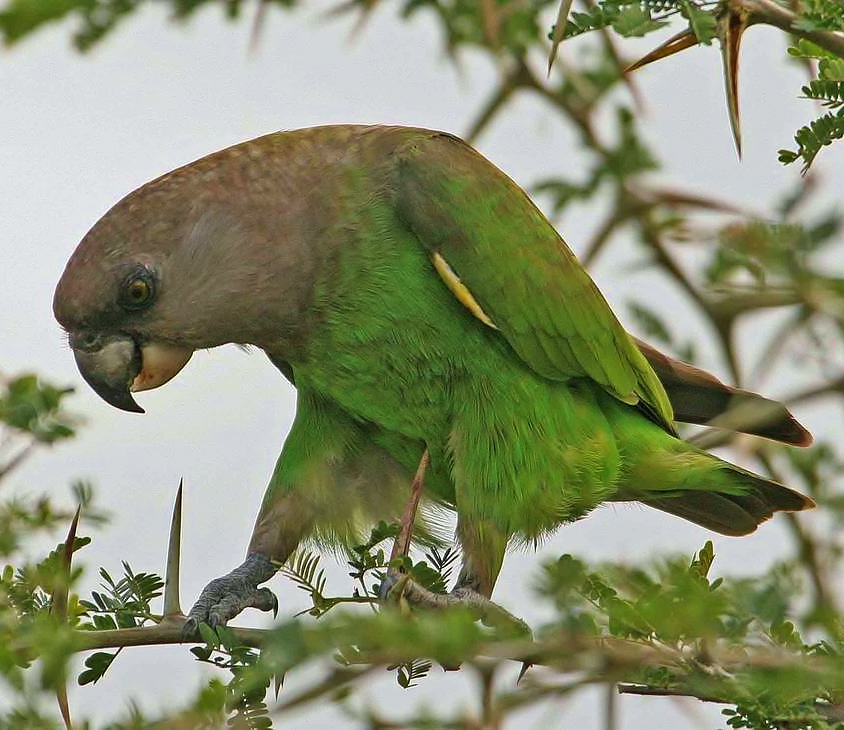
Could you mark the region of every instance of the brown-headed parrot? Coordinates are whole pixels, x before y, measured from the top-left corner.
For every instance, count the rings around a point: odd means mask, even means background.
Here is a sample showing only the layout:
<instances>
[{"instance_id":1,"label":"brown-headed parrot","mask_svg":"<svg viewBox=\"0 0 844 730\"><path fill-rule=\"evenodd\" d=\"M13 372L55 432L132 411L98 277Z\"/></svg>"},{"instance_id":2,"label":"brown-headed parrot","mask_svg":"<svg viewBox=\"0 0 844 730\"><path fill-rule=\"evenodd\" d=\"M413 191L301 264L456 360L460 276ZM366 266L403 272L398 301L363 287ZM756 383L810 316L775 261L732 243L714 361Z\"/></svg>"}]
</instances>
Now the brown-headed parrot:
<instances>
[{"instance_id":1,"label":"brown-headed parrot","mask_svg":"<svg viewBox=\"0 0 844 730\"><path fill-rule=\"evenodd\" d=\"M55 293L54 313L68 335L81 375L101 397L120 409L141 412L131 393L160 386L179 372L194 351L233 342L261 348L298 391L296 417L270 480L243 565L206 586L189 619L222 624L248 605L268 609L276 599L261 585L306 537L337 545L354 544L373 521L401 516L415 471L426 449L430 460L424 482L426 499L454 509L464 562L452 597L477 604L490 597L509 543L535 541L607 501L638 501L727 535L747 535L776 512L811 508L810 498L715 457L678 438L673 421L709 422L738 403L765 417L751 418L743 430L803 446L811 437L780 404L728 386L631 338L557 231L516 184L470 146L448 133L401 127L328 126L267 135L220 151L171 172L127 195L98 221L73 253Z\"/></svg>"}]
</instances>

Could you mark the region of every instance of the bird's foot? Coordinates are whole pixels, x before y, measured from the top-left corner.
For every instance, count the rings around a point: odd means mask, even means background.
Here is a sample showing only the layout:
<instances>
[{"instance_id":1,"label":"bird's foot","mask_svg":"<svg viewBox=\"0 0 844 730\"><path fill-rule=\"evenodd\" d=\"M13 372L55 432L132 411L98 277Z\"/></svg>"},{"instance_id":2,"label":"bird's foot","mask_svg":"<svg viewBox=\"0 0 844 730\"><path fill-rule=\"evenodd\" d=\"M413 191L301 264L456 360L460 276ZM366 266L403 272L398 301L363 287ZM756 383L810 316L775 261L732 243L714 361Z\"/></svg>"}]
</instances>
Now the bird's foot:
<instances>
[{"instance_id":1,"label":"bird's foot","mask_svg":"<svg viewBox=\"0 0 844 730\"><path fill-rule=\"evenodd\" d=\"M485 625L510 634L515 637L532 637L532 631L528 624L487 597L470 587L458 585L448 594L435 593L418 584L406 574L390 571L382 583L380 594L382 601L393 602L403 599L413 606L438 609L449 608L458 606L467 608Z\"/></svg>"},{"instance_id":2,"label":"bird's foot","mask_svg":"<svg viewBox=\"0 0 844 730\"><path fill-rule=\"evenodd\" d=\"M270 579L278 569L266 556L256 553L250 553L242 564L227 574L210 582L203 590L189 613L182 630L183 640L197 639L199 623L206 623L213 628L225 624L246 608L253 607L263 611L272 611L274 616L278 613L278 600L270 589L257 587L262 583Z\"/></svg>"}]
</instances>

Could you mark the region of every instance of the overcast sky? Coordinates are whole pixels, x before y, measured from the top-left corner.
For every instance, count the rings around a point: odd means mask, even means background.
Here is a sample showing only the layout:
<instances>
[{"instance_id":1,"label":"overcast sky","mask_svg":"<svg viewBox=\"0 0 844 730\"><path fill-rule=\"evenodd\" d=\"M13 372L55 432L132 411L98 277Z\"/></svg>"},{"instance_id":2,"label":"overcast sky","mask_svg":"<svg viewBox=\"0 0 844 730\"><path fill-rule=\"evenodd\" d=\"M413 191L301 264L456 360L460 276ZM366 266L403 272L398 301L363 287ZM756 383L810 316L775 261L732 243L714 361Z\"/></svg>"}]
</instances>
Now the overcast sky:
<instances>
[{"instance_id":1,"label":"overcast sky","mask_svg":"<svg viewBox=\"0 0 844 730\"><path fill-rule=\"evenodd\" d=\"M96 397L81 380L51 312L52 292L68 257L88 228L119 198L151 178L212 151L274 130L340 122L413 124L462 133L492 87L495 70L480 56L465 55L460 74L446 61L433 19L420 12L411 24L400 24L386 8L378 12L355 43L349 42L349 21L320 22L317 14L269 12L259 52L248 54L249 22L228 25L216 8L203 12L186 27L172 26L158 8L147 8L86 57L70 48L68 24L53 28L0 55L0 370L7 375L34 369L55 382L79 387L69 405L88 420L76 441L34 457L14 478L15 489L67 498L71 480L89 478L113 520L80 556L91 569L85 586L95 586L97 565L119 574L121 558L137 569L162 572L171 505L180 477L186 481L181 601L187 609L206 582L240 563L263 491L292 418L295 393L259 353L246 354L232 347L197 354L178 378L162 389L138 396L146 416L115 411ZM792 96L802 80L798 68L784 64L780 35L756 27L748 33L742 59L743 163L736 160L725 112L718 53L715 48L695 50L638 74L649 109L643 125L667 164L665 180L762 210L798 178L798 167L781 168L775 154L812 110ZM707 539L715 541L718 572L757 572L780 556L787 534L776 520L749 538L727 539L670 516L638 506L601 508L586 520L562 530L539 554L510 555L495 593L496 599L531 622L543 618L529 592L541 560L570 551L592 560L641 560L659 551L693 552ZM182 648L127 649L99 685L71 691L74 713L104 720L122 711L130 697L152 712L190 695L207 672ZM572 138L539 102L523 98L479 140L478 148L524 186L560 168L576 172L582 164ZM670 306L678 328L700 328L687 305L666 288L628 270L631 258L602 260L593 275L623 319L628 293L646 288L654 306ZM720 711L697 703L625 697L621 702L621 728L715 727ZM471 677L454 673L427 681L410 693L394 692L392 675L373 687L369 697L387 707L426 701L464 703ZM600 695L592 692L531 717L528 726L600 728ZM590 229L588 211L574 211L560 222L561 233L579 251ZM816 409L798 414L818 433L840 427L840 413ZM276 578L283 616L304 605L300 592ZM843 185L841 149L824 152L820 169ZM322 710L284 727L335 728L332 713ZM782 396L788 384L770 382L769 393ZM239 623L257 626L264 618L248 613ZM343 589L341 565L331 571Z\"/></svg>"}]
</instances>

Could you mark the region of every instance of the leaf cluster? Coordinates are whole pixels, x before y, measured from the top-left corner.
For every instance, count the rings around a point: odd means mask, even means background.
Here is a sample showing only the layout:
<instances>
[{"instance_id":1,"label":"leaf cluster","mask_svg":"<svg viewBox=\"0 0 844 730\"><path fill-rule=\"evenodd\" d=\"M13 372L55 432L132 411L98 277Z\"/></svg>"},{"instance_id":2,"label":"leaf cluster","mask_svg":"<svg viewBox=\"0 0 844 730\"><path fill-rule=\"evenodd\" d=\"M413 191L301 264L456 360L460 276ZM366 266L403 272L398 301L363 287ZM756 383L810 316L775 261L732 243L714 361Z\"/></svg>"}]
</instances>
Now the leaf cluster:
<instances>
[{"instance_id":1,"label":"leaf cluster","mask_svg":"<svg viewBox=\"0 0 844 730\"><path fill-rule=\"evenodd\" d=\"M259 665L260 653L249 647L243 645L229 628L222 626L215 631L205 624L200 624L200 633L205 645L190 649L199 661L209 663L220 669L229 671L232 675L231 681L225 686L220 685L222 691L216 698L219 704L214 708L227 716L227 726L241 730L263 730L273 727L264 698L271 684L279 686L283 678L283 674L277 676L267 672L264 666Z\"/></svg>"},{"instance_id":2,"label":"leaf cluster","mask_svg":"<svg viewBox=\"0 0 844 730\"><path fill-rule=\"evenodd\" d=\"M37 563L23 565L17 569L7 564L0 577L0 677L19 693L19 697L25 706L31 700L33 691L26 672L38 658L38 687L52 688L64 683L67 673L67 664L73 650L70 638L70 626L61 619L53 607L53 596L66 593L68 588L81 575L78 570L68 575L62 564L67 548L62 544ZM90 542L89 537L75 539L72 550L79 550ZM71 611L75 601L70 601Z\"/></svg>"},{"instance_id":3,"label":"leaf cluster","mask_svg":"<svg viewBox=\"0 0 844 730\"><path fill-rule=\"evenodd\" d=\"M609 681L621 683L622 691L688 695L730 706L724 711L730 728L808 727L831 728L830 716L839 711L844 670L841 633L819 631L808 641L794 622L801 588L791 565L781 564L765 576L746 578L712 577L715 554L709 542L692 559L662 558L649 566L592 565L567 554L544 566L537 587L537 599L554 604L555 618L537 630L535 640L516 640L484 629L464 609L413 612L412 616L386 608L374 614L333 611L316 622L293 619L272 630L262 643L260 655L239 643L232 630L201 629L206 645L193 650L200 660L211 662L234 673L235 681L227 689L229 713L237 707L230 698L250 698L258 712L280 714L328 699L343 704L355 685L380 667L396 670L401 687L411 688L431 672L434 661L451 669L461 664L487 678L509 663L519 659L532 666L516 688L499 688L489 693L484 715L501 719L538 699L568 695L573 689ZM316 659L331 660L320 677L292 695L282 695L272 711L263 705L266 690L283 676ZM471 727L471 714L458 719L426 716L431 726ZM376 726L403 722L371 710L366 720Z\"/></svg>"},{"instance_id":4,"label":"leaf cluster","mask_svg":"<svg viewBox=\"0 0 844 730\"><path fill-rule=\"evenodd\" d=\"M715 36L717 2L696 2L692 0L601 0L592 6L588 6L585 12L573 11L567 20L563 33L563 38L569 38L595 31L610 29L622 37L641 37L667 26L671 18L680 17L686 18L700 43L709 45Z\"/></svg>"},{"instance_id":5,"label":"leaf cluster","mask_svg":"<svg viewBox=\"0 0 844 730\"><path fill-rule=\"evenodd\" d=\"M150 605L152 600L160 596L163 582L159 576L151 573L135 573L127 562L123 560L124 575L116 582L105 568L100 568L103 591L93 591L89 600L78 600L79 617L83 619L79 624L79 629L94 631L114 630L120 628L137 628L149 621L159 621L159 617L154 615ZM88 656L85 661L85 669L79 676L78 681L80 685L97 682L111 665L119 652L112 653L106 652L96 652Z\"/></svg>"},{"instance_id":6,"label":"leaf cluster","mask_svg":"<svg viewBox=\"0 0 844 730\"><path fill-rule=\"evenodd\" d=\"M87 52L143 6L154 4L149 0L10 0L0 12L0 34L6 44L11 45L17 43L45 26L70 18L76 23L72 38L75 46L81 52ZM204 6L220 6L230 20L236 20L242 16L244 8L251 3L245 0L170 0L168 4L174 21L186 21ZM262 0L283 7L290 7L296 4L296 0Z\"/></svg>"},{"instance_id":7,"label":"leaf cluster","mask_svg":"<svg viewBox=\"0 0 844 730\"><path fill-rule=\"evenodd\" d=\"M409 19L422 10L435 14L448 52L453 58L464 48L479 49L500 58L509 58L522 65L544 35L552 40L552 63L560 41L593 32L612 32L623 38L646 36L667 26L673 19L680 19L698 44L710 45L716 37L729 47L734 42L725 35L736 22L742 25L735 40L736 51L748 17L755 23L766 23L820 42L818 33L828 33L826 49L802 39L788 52L797 57L821 59L817 77L802 89L805 97L838 107L841 97L839 72L830 70L841 58L844 40L833 36L844 30L844 13L838 0L811 0L791 7L798 11L787 23L772 9L762 13L763 4L751 3L736 10L732 5L712 0L601 0L587 2L584 9L568 12L572 0L540 0L480 3L470 0L402 0L394 3L401 17ZM19 42L46 25L72 16L78 23L72 39L80 51L88 50L110 33L116 26L152 0L11 0L0 13L0 34L8 45ZM780 150L779 159L786 164L802 159L805 173L821 149L842 137L844 120L839 110L824 114L796 132L797 150ZM168 0L173 20L185 21L204 7L219 6L230 20L240 19L247 4L246 0ZM349 0L336 4L331 15L356 15L362 20L372 13L380 0ZM290 10L303 5L295 0L262 0L256 15L256 30L268 7L273 6ZM547 11L555 5L560 7L559 28L547 26ZM616 64L616 78L620 78L624 68L614 47L607 44L608 57Z\"/></svg>"},{"instance_id":8,"label":"leaf cluster","mask_svg":"<svg viewBox=\"0 0 844 730\"><path fill-rule=\"evenodd\" d=\"M779 158L782 163L789 164L799 159L803 161L802 171L806 173L822 148L844 137L844 59L829 52L805 40L801 40L787 50L792 57L816 61L816 77L802 87L803 97L812 100L831 110L799 129L795 134L796 150L780 150ZM840 4L828 2L813 3L813 10L804 22L813 30L822 23L828 23L827 27L837 30L844 30L844 13Z\"/></svg>"},{"instance_id":9,"label":"leaf cluster","mask_svg":"<svg viewBox=\"0 0 844 730\"><path fill-rule=\"evenodd\" d=\"M5 391L0 396L0 422L22 434L29 436L38 443L49 444L72 437L74 433L74 419L62 409L63 401L67 395L73 392L73 388L58 388L41 380L35 374L25 374L9 380L5 385Z\"/></svg>"}]
</instances>

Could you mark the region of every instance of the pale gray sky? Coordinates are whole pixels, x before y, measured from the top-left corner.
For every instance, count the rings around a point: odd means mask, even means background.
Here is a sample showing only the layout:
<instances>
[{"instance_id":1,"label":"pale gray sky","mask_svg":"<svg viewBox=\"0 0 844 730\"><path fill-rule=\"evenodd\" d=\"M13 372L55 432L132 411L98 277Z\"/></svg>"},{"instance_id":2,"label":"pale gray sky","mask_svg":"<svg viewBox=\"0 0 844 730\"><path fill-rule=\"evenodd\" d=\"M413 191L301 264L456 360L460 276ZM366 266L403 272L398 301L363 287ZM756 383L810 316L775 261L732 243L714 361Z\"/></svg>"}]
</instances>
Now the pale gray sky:
<instances>
[{"instance_id":1,"label":"pale gray sky","mask_svg":"<svg viewBox=\"0 0 844 730\"><path fill-rule=\"evenodd\" d=\"M217 8L203 12L186 27L172 26L159 8L148 8L85 57L70 50L68 25L54 27L0 56L0 261L4 284L0 289L0 367L7 375L34 368L55 382L79 387L69 405L88 420L76 441L34 457L13 479L16 489L65 497L71 479L90 478L114 520L80 556L92 570L101 564L116 574L123 558L137 570L162 571L172 501L180 478L186 480L182 601L187 608L206 582L240 562L267 479L292 418L294 393L261 355L228 348L198 354L175 381L138 399L148 413L143 417L114 410L97 398L81 380L50 311L53 288L70 253L86 230L120 197L155 176L212 151L270 131L339 122L402 123L462 132L493 85L494 70L481 56L465 55L460 74L446 61L433 20L423 12L406 25L385 8L378 12L355 43L348 40L349 22L320 22L318 13L269 13L259 52L248 54L249 23L226 24ZM781 168L775 154L812 110L792 97L802 79L796 67L784 63L780 35L756 27L749 32L742 59L743 163L736 161L725 112L717 50L695 50L638 74L649 112L642 123L668 166L665 180L761 209L798 178L798 167ZM639 560L660 551L693 552L707 539L715 540L718 572L757 572L776 558L787 536L776 520L748 539L723 538L654 510L633 506L600 509L590 518L561 531L540 553L509 556L494 597L530 622L542 618L529 591L541 560L569 551L593 560ZM152 711L168 706L191 692L209 671L194 662L185 648L126 650L99 685L71 691L71 704L77 715L111 719L133 698ZM525 186L556 169L582 169L574 140L537 101L523 97L478 143L480 150ZM687 701L621 699L621 729L711 727L719 723L718 709ZM678 319L691 311L672 291L628 270L629 260L602 260L594 275L621 316L628 293L646 286L652 306L669 305ZM393 690L392 674L373 686L369 698L389 708L423 702L465 704L470 677L453 674L431 679L410 693ZM527 726L600 728L600 696L592 691L531 718ZM589 211L572 211L559 226L571 246L579 251L590 229ZM799 414L818 433L839 427L838 415L816 409ZM302 606L300 592L276 578L283 616ZM336 717L323 709L284 727L333 728ZM826 153L819 169L843 183L841 149ZM255 626L261 619L250 612L238 622ZM773 381L768 392L778 395L788 388ZM329 572L339 580L346 574L341 565ZM94 569L84 585L97 583Z\"/></svg>"}]
</instances>

